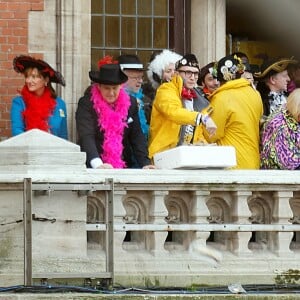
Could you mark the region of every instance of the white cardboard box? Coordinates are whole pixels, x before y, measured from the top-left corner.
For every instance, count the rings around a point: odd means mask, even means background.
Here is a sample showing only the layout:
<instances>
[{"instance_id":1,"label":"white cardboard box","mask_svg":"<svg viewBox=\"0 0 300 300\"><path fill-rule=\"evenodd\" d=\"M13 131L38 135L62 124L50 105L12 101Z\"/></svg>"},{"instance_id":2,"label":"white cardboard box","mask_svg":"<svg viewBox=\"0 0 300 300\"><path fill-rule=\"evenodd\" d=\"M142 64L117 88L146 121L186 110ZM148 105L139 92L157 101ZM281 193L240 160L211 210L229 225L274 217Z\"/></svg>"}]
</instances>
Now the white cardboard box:
<instances>
[{"instance_id":1,"label":"white cardboard box","mask_svg":"<svg viewBox=\"0 0 300 300\"><path fill-rule=\"evenodd\" d=\"M156 167L163 169L191 169L214 168L218 168L222 169L236 166L236 154L234 146L219 146L215 145L195 146L183 145L158 153L154 155L154 163Z\"/></svg>"}]
</instances>

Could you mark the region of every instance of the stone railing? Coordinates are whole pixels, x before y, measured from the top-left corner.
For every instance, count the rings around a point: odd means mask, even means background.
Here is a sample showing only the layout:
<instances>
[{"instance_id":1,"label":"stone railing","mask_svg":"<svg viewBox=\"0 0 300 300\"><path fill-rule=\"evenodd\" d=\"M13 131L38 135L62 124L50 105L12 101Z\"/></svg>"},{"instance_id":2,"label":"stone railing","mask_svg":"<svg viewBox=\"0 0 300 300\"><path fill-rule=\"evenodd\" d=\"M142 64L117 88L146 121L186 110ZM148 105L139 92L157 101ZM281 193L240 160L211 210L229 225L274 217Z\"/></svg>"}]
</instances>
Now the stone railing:
<instances>
[{"instance_id":1,"label":"stone railing","mask_svg":"<svg viewBox=\"0 0 300 300\"><path fill-rule=\"evenodd\" d=\"M33 280L53 280L57 278L97 279L99 274L112 279L115 284L126 286L170 286L221 285L237 282L245 284L281 283L285 280L297 280L300 254L300 172L292 171L169 170L91 170L84 168L85 155L81 153L78 146L37 130L34 130L0 143L0 188L0 209L1 213L0 240L0 276L2 285L22 284L26 276L32 276ZM24 183L24 178L30 179L30 194ZM30 212L25 204L30 199ZM29 223L31 230L24 230Z\"/></svg>"}]
</instances>

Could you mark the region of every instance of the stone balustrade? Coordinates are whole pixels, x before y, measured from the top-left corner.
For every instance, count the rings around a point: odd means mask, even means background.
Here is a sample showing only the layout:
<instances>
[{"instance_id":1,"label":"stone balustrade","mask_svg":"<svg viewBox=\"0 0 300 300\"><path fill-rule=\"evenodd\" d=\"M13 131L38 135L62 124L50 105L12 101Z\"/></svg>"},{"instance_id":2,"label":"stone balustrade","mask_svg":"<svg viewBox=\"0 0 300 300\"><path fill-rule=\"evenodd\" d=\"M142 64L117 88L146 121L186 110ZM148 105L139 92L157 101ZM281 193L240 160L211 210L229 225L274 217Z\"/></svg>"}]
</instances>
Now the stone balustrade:
<instances>
[{"instance_id":1,"label":"stone balustrade","mask_svg":"<svg viewBox=\"0 0 300 300\"><path fill-rule=\"evenodd\" d=\"M24 276L24 195L23 186L24 178L30 178L32 185L32 276L34 280L62 278L92 278L94 274L105 272L108 264L112 270L114 285L131 286L160 286L185 287L199 285L221 285L237 282L244 284L281 283L288 279L297 281L296 275L299 269L300 245L300 172L294 171L182 170L94 170L85 168L85 156L76 145L38 130L33 130L0 143L0 278L3 285L23 284ZM113 234L109 235L106 230L110 223L113 227ZM108 203L112 204L112 213L108 208Z\"/></svg>"}]
</instances>

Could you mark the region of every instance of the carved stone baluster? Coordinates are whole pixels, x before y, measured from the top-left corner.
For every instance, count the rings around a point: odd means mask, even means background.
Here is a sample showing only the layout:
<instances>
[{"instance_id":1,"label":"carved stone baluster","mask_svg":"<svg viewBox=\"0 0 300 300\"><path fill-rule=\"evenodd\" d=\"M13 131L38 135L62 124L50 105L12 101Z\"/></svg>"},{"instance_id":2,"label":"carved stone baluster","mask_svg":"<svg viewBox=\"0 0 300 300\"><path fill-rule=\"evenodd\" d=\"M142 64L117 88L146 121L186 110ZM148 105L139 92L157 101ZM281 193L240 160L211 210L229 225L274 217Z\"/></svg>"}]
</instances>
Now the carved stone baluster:
<instances>
[{"instance_id":1,"label":"carved stone baluster","mask_svg":"<svg viewBox=\"0 0 300 300\"><path fill-rule=\"evenodd\" d=\"M289 220L293 217L293 213L289 204L289 200L293 197L293 191L279 191L274 193L274 211L273 215L274 223L285 224L290 224ZM290 249L290 244L293 236L293 232L278 232L274 237L274 251L280 256L293 255L293 253Z\"/></svg>"},{"instance_id":2,"label":"carved stone baluster","mask_svg":"<svg viewBox=\"0 0 300 300\"><path fill-rule=\"evenodd\" d=\"M232 221L237 224L250 224L249 218L251 217L251 212L248 205L248 198L253 194L249 191L239 191L235 193L233 198L235 199L233 202L232 212L231 217L232 215ZM236 255L241 256L245 255L249 255L251 252L248 247L248 243L251 237L252 232L236 232L238 233L232 234L233 238L232 240L233 250Z\"/></svg>"},{"instance_id":3,"label":"carved stone baluster","mask_svg":"<svg viewBox=\"0 0 300 300\"><path fill-rule=\"evenodd\" d=\"M194 198L193 200L190 214L191 218L191 223L208 223L207 219L210 215L209 209L208 208L206 204L206 201L210 194L210 192L208 191L203 191L199 190L194 192ZM210 234L210 232L203 232L197 231L195 234L195 240L197 240L197 243L204 247L206 247L206 242Z\"/></svg>"},{"instance_id":4,"label":"carved stone baluster","mask_svg":"<svg viewBox=\"0 0 300 300\"><path fill-rule=\"evenodd\" d=\"M151 204L149 208L149 219L150 223L157 224L166 224L165 218L168 216L168 212L165 203L165 196L169 194L168 193L167 191L154 191L153 194L153 199ZM159 255L160 253L165 251L164 248L164 244L167 236L167 232L153 232L153 238L152 238L149 246L151 250L153 255Z\"/></svg>"},{"instance_id":5,"label":"carved stone baluster","mask_svg":"<svg viewBox=\"0 0 300 300\"><path fill-rule=\"evenodd\" d=\"M126 195L126 191L122 191L118 190L119 191L114 191L114 204L113 202L114 210L114 225L120 224L123 225L124 223L124 219L126 215L126 211L123 204L123 200ZM114 241L115 253L117 253L120 251L124 251L122 246L124 238L125 238L126 233L125 231L123 232L115 232L114 235Z\"/></svg>"}]
</instances>

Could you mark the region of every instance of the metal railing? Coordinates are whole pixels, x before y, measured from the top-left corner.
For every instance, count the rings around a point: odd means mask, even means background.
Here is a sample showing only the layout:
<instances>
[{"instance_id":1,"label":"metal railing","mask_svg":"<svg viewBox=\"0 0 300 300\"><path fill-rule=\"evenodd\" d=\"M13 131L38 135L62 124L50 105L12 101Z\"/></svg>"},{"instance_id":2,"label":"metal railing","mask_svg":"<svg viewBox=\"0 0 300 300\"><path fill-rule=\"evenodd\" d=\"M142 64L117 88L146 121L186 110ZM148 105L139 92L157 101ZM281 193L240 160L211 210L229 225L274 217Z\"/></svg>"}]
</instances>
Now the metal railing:
<instances>
[{"instance_id":1,"label":"metal railing","mask_svg":"<svg viewBox=\"0 0 300 300\"><path fill-rule=\"evenodd\" d=\"M54 183L33 183L30 178L25 178L22 188L19 184L18 189L23 189L23 202L24 224L24 286L31 286L33 283L33 279L42 279L44 280L56 278L82 278L105 279L107 285L112 285L114 277L114 256L113 258L114 251L113 247L114 243L113 238L114 237L113 232L114 228L113 219L113 198L114 192L113 187L114 187L112 179L106 179L104 184L98 184ZM33 218L32 209L32 201L33 191L37 191L47 193L58 190L61 191L76 191L81 194L98 191L105 191L105 203L106 213L105 224L103 224L106 235L106 268L105 272L93 273L51 273L33 274L32 265L32 222Z\"/></svg>"}]
</instances>

